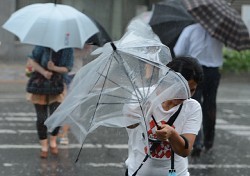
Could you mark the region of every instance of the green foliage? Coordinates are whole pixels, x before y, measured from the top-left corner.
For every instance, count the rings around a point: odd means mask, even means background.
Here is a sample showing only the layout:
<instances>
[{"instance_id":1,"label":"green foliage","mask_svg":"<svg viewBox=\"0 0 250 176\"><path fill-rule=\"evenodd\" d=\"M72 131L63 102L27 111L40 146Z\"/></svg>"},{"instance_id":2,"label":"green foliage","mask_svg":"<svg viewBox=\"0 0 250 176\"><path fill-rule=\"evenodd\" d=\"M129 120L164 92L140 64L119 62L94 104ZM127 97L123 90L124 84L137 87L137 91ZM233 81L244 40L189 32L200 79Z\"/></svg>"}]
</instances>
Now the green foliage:
<instances>
[{"instance_id":1,"label":"green foliage","mask_svg":"<svg viewBox=\"0 0 250 176\"><path fill-rule=\"evenodd\" d=\"M250 73L250 50L246 50L238 52L239 51L232 50L225 48L223 50L224 61L222 69L222 72L231 73Z\"/></svg>"}]
</instances>

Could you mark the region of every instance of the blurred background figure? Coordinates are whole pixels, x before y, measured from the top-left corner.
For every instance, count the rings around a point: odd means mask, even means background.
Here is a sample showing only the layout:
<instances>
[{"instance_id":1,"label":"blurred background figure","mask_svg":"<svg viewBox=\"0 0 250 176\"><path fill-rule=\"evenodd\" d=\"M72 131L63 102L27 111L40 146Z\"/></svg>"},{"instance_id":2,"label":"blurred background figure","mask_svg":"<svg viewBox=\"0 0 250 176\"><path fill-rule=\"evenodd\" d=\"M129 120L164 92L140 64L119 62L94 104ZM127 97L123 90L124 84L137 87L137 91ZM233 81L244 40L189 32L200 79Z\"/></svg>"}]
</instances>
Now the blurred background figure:
<instances>
[{"instance_id":1,"label":"blurred background figure","mask_svg":"<svg viewBox=\"0 0 250 176\"><path fill-rule=\"evenodd\" d=\"M214 138L215 132L216 110L216 97L220 79L219 69L222 65L223 61L222 50L223 44L215 38L211 37L209 33L199 24L194 24L185 28L181 34L174 48L175 55L178 56L189 55L198 59L199 63L202 65L204 73L204 80L202 84L198 86L197 90L193 97L195 99L201 103L203 112L203 128L204 138L202 143L202 132L200 131L198 136L197 136L192 155L195 156L195 155L199 156L203 146L203 141L206 150L212 149Z\"/></svg>"},{"instance_id":2,"label":"blurred background figure","mask_svg":"<svg viewBox=\"0 0 250 176\"><path fill-rule=\"evenodd\" d=\"M58 94L39 94L34 93L28 94L27 98L30 102L34 104L35 109L37 117L36 125L37 129L38 137L41 145L40 158L48 158L49 147L51 154L56 155L58 154L57 140L57 135L59 131L60 127L58 127L50 133L51 135L48 141L48 134L47 128L44 124L45 120L53 113L64 99L66 91L66 84L65 84L63 92ZM33 50L31 55L29 56L29 60L32 67L34 71L32 74L36 72L40 73L43 76L47 79L50 80L53 75L57 73L62 74L64 78L64 83L68 72L72 69L74 60L73 52L72 48L63 49L56 52L53 51L49 48L40 46L36 46Z\"/></svg>"},{"instance_id":3,"label":"blurred background figure","mask_svg":"<svg viewBox=\"0 0 250 176\"><path fill-rule=\"evenodd\" d=\"M216 115L216 98L221 76L219 70L223 63L223 52L222 54L223 45L239 51L250 48L250 39L248 30L239 13L224 0L219 1L213 0L202 1L194 0L182 0L184 5L189 14L191 14L197 23L186 27L182 32L174 48L174 53L177 55L189 55L198 59L204 70L204 82L198 89L193 97L201 103L203 112L203 143L205 151L209 151L213 146L215 133ZM200 131L199 135L196 139L193 152L193 156L199 156L202 148L202 135Z\"/></svg>"}]
</instances>

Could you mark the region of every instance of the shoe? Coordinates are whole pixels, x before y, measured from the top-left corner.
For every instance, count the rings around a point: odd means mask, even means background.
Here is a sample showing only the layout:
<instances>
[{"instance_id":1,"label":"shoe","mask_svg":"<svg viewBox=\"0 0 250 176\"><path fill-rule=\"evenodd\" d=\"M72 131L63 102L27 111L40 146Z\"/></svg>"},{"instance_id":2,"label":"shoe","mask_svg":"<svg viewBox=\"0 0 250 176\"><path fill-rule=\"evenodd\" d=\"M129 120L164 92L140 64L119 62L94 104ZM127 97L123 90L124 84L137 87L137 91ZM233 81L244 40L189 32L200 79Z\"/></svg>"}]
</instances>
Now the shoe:
<instances>
[{"instance_id":1,"label":"shoe","mask_svg":"<svg viewBox=\"0 0 250 176\"><path fill-rule=\"evenodd\" d=\"M204 153L211 153L212 149L212 147L205 147Z\"/></svg>"},{"instance_id":2,"label":"shoe","mask_svg":"<svg viewBox=\"0 0 250 176\"><path fill-rule=\"evenodd\" d=\"M200 156L202 149L200 148L193 148L192 152L191 153L191 157L200 157Z\"/></svg>"},{"instance_id":3,"label":"shoe","mask_svg":"<svg viewBox=\"0 0 250 176\"><path fill-rule=\"evenodd\" d=\"M41 149L40 154L40 158L46 159L48 156L48 151L42 151Z\"/></svg>"},{"instance_id":4,"label":"shoe","mask_svg":"<svg viewBox=\"0 0 250 176\"><path fill-rule=\"evenodd\" d=\"M57 146L55 147L50 147L50 150L51 154L56 155L58 154L58 147Z\"/></svg>"},{"instance_id":5,"label":"shoe","mask_svg":"<svg viewBox=\"0 0 250 176\"><path fill-rule=\"evenodd\" d=\"M69 139L66 137L62 137L61 139L60 137L60 142L59 143L63 145L68 145L69 143Z\"/></svg>"}]
</instances>

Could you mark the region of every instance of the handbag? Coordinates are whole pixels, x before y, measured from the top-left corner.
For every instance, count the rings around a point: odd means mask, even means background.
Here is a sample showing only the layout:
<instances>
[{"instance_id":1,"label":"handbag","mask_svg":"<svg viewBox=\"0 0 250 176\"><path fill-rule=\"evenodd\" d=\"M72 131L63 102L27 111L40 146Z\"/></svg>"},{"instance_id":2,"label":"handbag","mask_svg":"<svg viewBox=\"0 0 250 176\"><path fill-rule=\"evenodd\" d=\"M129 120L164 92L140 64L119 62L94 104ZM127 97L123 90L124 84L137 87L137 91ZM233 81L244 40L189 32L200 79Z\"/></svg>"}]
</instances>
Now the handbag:
<instances>
[{"instance_id":1,"label":"handbag","mask_svg":"<svg viewBox=\"0 0 250 176\"><path fill-rule=\"evenodd\" d=\"M47 79L41 74L35 71L31 74L29 81L28 79L28 81L26 89L27 92L35 94L48 95L57 95L62 93L64 89L64 80L63 75L59 73L53 72L51 79Z\"/></svg>"}]
</instances>

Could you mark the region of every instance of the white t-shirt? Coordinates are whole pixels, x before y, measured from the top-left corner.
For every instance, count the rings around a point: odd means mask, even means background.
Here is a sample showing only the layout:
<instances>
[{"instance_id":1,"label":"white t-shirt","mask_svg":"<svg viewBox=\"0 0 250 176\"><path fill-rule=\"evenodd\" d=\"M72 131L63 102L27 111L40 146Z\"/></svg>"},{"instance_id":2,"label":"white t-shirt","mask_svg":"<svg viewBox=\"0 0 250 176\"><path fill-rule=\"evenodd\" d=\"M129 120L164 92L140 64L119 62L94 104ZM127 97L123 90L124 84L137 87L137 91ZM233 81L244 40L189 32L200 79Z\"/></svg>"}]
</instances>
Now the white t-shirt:
<instances>
[{"instance_id":1,"label":"white t-shirt","mask_svg":"<svg viewBox=\"0 0 250 176\"><path fill-rule=\"evenodd\" d=\"M198 135L197 134L200 128L202 120L202 113L200 104L195 100L190 98L183 102L183 106L178 116L173 125L178 133L181 134L189 133ZM129 148L129 152L128 157L125 163L128 169L128 175L131 176L138 168L142 162L146 154L147 149L141 125L133 129L127 129L128 134L129 138L128 144ZM171 166L171 150L167 142L161 145L161 146L155 154L148 158L137 174L137 176L150 176L154 175L161 176L166 176ZM175 154L175 168L177 176L189 176L188 167L188 159ZM153 111L153 114L158 124L167 122L171 115L177 110L179 106L177 106L166 112L161 106ZM150 122L148 128L148 133L154 134L156 129L153 122Z\"/></svg>"}]
</instances>

